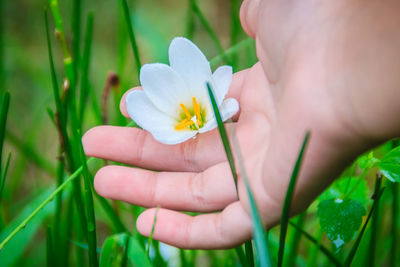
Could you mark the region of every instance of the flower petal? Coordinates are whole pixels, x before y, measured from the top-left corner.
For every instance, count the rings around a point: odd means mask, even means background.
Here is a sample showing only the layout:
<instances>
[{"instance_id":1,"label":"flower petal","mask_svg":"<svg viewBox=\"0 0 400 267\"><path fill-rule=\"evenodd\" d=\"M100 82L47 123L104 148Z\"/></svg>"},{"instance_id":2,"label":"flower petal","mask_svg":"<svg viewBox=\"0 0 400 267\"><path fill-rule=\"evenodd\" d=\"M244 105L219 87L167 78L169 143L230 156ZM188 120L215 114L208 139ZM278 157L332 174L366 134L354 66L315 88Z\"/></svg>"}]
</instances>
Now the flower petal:
<instances>
[{"instance_id":1,"label":"flower petal","mask_svg":"<svg viewBox=\"0 0 400 267\"><path fill-rule=\"evenodd\" d=\"M145 93L153 104L160 110L175 118L179 115L180 109L180 102L188 106L192 101L192 96L188 90L184 82L177 72L174 71L170 66L159 63L154 63L152 64L146 64L142 66L140 74L140 81Z\"/></svg>"},{"instance_id":2,"label":"flower petal","mask_svg":"<svg viewBox=\"0 0 400 267\"><path fill-rule=\"evenodd\" d=\"M219 108L221 116L223 121L225 121L229 119L239 111L239 105L236 99L232 98L227 98L229 99L224 100L222 104ZM217 123L214 115L213 117L207 122L205 126L200 129L199 128L199 133L203 133L211 130L217 127Z\"/></svg>"},{"instance_id":3,"label":"flower petal","mask_svg":"<svg viewBox=\"0 0 400 267\"><path fill-rule=\"evenodd\" d=\"M218 105L220 105L225 97L229 89L232 79L233 71L231 66L224 65L226 66L221 66L212 74L214 89L215 97Z\"/></svg>"},{"instance_id":4,"label":"flower petal","mask_svg":"<svg viewBox=\"0 0 400 267\"><path fill-rule=\"evenodd\" d=\"M135 90L128 94L126 98L127 110L130 117L140 126L151 133L155 139L164 144L176 144L187 140L196 135L196 131L176 131L174 128L176 123L175 119L167 115L155 107L144 91L139 90Z\"/></svg>"},{"instance_id":5,"label":"flower petal","mask_svg":"<svg viewBox=\"0 0 400 267\"><path fill-rule=\"evenodd\" d=\"M212 74L209 62L199 48L188 39L182 37L178 37L173 39L169 48L169 59L171 68L175 70L182 77L193 96L203 102L209 101L206 85L206 82L211 82L212 78Z\"/></svg>"}]
</instances>

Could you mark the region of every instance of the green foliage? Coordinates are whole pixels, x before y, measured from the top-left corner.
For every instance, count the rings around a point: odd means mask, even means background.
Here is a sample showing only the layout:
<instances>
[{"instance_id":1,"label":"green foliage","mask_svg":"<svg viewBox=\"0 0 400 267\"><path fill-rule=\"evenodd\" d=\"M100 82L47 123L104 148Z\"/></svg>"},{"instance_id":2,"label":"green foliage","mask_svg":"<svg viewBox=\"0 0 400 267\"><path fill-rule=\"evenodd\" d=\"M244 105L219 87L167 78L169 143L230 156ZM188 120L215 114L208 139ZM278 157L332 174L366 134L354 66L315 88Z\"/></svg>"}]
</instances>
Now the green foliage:
<instances>
[{"instance_id":1,"label":"green foliage","mask_svg":"<svg viewBox=\"0 0 400 267\"><path fill-rule=\"evenodd\" d=\"M372 168L378 161L379 163L379 159L375 158L373 153L372 151L368 153L368 154L360 156L357 160L357 162L360 168L363 170Z\"/></svg>"},{"instance_id":2,"label":"green foliage","mask_svg":"<svg viewBox=\"0 0 400 267\"><path fill-rule=\"evenodd\" d=\"M346 243L353 239L362 222L362 217L367 213L361 202L351 199L332 198L321 201L318 207L318 211L317 213L320 220L320 225L334 245L339 249Z\"/></svg>"},{"instance_id":3,"label":"green foliage","mask_svg":"<svg viewBox=\"0 0 400 267\"><path fill-rule=\"evenodd\" d=\"M366 207L370 200L368 194L369 189L366 180L360 177L343 177L334 182L329 188L322 193L320 197L319 196L320 201L333 198L338 199L350 198L358 201L363 204L364 207Z\"/></svg>"},{"instance_id":4,"label":"green foliage","mask_svg":"<svg viewBox=\"0 0 400 267\"><path fill-rule=\"evenodd\" d=\"M379 167L383 175L391 181L394 182L400 182L400 146L398 146L385 155L382 159L378 164Z\"/></svg>"},{"instance_id":5,"label":"green foliage","mask_svg":"<svg viewBox=\"0 0 400 267\"><path fill-rule=\"evenodd\" d=\"M124 255L126 255L130 266L135 266L142 267L152 266L144 251L136 239L135 239L130 235L126 233L121 233L119 234L111 235L105 240L103 245L100 257L100 267L104 267L125 266L122 264L124 261Z\"/></svg>"}]
</instances>

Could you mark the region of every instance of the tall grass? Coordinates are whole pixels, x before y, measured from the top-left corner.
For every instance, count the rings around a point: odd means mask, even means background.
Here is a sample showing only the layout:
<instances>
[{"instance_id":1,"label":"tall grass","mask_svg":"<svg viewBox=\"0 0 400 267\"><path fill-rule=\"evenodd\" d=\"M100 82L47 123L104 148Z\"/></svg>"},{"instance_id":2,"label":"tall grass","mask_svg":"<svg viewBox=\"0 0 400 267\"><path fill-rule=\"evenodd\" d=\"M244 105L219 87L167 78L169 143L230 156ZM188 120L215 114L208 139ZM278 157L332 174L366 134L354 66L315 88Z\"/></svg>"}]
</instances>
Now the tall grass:
<instances>
[{"instance_id":1,"label":"tall grass","mask_svg":"<svg viewBox=\"0 0 400 267\"><path fill-rule=\"evenodd\" d=\"M240 26L239 13L240 0L225 1L219 8L215 2L190 0L178 2L171 1L171 7L165 5L154 15L159 8L144 1L121 0L104 3L104 9L94 1L47 1L43 22L42 3L39 8L32 3L25 3L27 12L12 1L0 1L0 266L87 266L202 266L206 263L210 266L304 266L311 263L317 266L362 266L366 262L377 265L398 266L399 230L399 184L390 184L384 195L380 185L386 185L385 177L380 178L374 188L376 165L361 170L357 164L345 171L339 181L349 176L355 176L368 182L364 193L361 181L347 190L335 184L324 193L332 197L341 194L359 200L363 194L374 195L373 199L362 202L368 212L353 239L348 242L338 251L321 228L315 207L322 199L317 199L306 212L295 221L290 220L290 206L308 138L307 134L291 177L282 211L281 226L265 230L251 187L235 132L226 133L210 86L209 91L223 145L235 184L238 170L244 180L249 199L253 224L253 239L233 250L213 251L189 250L175 250L153 239L147 239L138 234L134 226L135 221L142 208L116 201L109 201L96 194L93 188L93 173L106 162L84 156L81 140L82 132L102 121L103 113L109 124L126 126L126 122L118 112L120 95L136 82L143 62L158 60L154 55L166 54L168 41L175 35L188 36L205 49L212 67L227 63L236 71L252 66L256 61L254 40L246 37ZM14 10L37 18L38 23L22 27L22 37L12 31ZM107 73L114 68L122 90L115 86L113 102L108 100L113 96L102 92ZM30 115L36 109L45 123L36 122L29 128L20 111ZM399 145L394 141L388 145L377 148L374 153L380 159L391 149ZM36 34L37 43L31 45L29 37L31 31ZM22 76L27 88L18 86ZM31 90L39 93L37 98L32 95ZM45 149L44 141L48 141L49 150ZM176 23L172 22L175 16L180 16ZM221 16L215 17L217 7ZM23 75L15 70L24 70Z\"/></svg>"}]
</instances>

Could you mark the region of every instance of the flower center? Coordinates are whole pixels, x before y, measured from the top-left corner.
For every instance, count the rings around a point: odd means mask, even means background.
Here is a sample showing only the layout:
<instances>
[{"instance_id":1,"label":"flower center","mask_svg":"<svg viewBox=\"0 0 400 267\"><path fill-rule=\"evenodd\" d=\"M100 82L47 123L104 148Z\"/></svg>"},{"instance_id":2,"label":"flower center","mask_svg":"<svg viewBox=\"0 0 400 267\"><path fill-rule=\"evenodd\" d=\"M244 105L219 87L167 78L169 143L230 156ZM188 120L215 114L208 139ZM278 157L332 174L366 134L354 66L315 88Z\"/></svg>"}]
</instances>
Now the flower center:
<instances>
[{"instance_id":1,"label":"flower center","mask_svg":"<svg viewBox=\"0 0 400 267\"><path fill-rule=\"evenodd\" d=\"M175 130L187 130L185 129L194 130L198 130L204 126L205 120L205 111L201 109L200 105L197 102L195 97L192 98L193 102L193 107L192 109L188 109L183 103L179 103L182 110L181 115L180 114L181 119L175 127Z\"/></svg>"}]
</instances>

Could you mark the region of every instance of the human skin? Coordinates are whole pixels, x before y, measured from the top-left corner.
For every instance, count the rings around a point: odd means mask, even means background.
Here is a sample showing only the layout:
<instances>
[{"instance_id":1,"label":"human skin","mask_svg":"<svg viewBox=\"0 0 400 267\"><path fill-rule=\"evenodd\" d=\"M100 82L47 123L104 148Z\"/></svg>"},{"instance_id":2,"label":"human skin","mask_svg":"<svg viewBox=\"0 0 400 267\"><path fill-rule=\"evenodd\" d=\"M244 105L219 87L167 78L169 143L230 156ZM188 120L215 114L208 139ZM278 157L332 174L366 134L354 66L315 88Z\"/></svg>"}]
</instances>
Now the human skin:
<instances>
[{"instance_id":1,"label":"human skin","mask_svg":"<svg viewBox=\"0 0 400 267\"><path fill-rule=\"evenodd\" d=\"M306 132L311 130L311 138L305 154L292 205L292 214L302 212L358 155L383 142L399 135L400 93L400 2L393 0L345 0L331 1L309 0L300 1L284 0L244 0L241 10L241 22L246 32L256 40L259 62L252 67L235 74L228 96L236 98L240 105L240 112L229 126L235 129L252 190L265 226L270 227L278 223L290 176ZM237 198L228 163L217 130L206 133L184 143L172 146L159 143L152 138L151 134L137 128L106 126L100 126L89 130L82 139L86 155L126 163L143 169L107 165L98 171L95 178L95 190L102 196L149 208L139 216L136 223L138 231L144 235L149 235L154 221L155 207L160 206L153 238L178 247L204 249L227 248L233 247L251 238L252 226L247 195L240 172L238 178L239 198ZM206 214L190 216L179 211L192 211ZM121 100L121 112L127 116L124 98Z\"/></svg>"}]
</instances>

